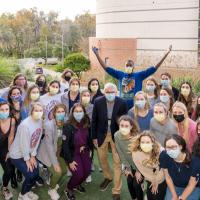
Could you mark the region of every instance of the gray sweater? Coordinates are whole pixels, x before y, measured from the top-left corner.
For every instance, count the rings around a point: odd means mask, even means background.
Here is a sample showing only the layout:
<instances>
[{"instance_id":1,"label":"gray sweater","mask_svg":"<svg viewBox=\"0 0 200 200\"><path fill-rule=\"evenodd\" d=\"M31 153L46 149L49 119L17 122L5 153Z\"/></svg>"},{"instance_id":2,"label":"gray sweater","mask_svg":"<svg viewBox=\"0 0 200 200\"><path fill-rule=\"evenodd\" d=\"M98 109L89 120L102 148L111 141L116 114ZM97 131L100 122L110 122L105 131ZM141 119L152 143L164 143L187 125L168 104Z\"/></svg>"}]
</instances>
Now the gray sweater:
<instances>
[{"instance_id":1,"label":"gray sweater","mask_svg":"<svg viewBox=\"0 0 200 200\"><path fill-rule=\"evenodd\" d=\"M33 120L31 116L30 116L23 121L21 123L18 127L16 135L14 140L10 148L9 154L12 159L18 159L23 158L25 162L26 161L29 160L31 156L35 156L37 155L37 151L40 141L42 134L42 120L37 121Z\"/></svg>"},{"instance_id":2,"label":"gray sweater","mask_svg":"<svg viewBox=\"0 0 200 200\"><path fill-rule=\"evenodd\" d=\"M163 147L164 145L164 141L167 135L172 134L178 134L178 129L176 125L172 119L168 118L166 123L164 125L160 123L156 120L154 119L156 118L152 118L150 124L150 129L153 134L154 134L158 141Z\"/></svg>"},{"instance_id":3,"label":"gray sweater","mask_svg":"<svg viewBox=\"0 0 200 200\"><path fill-rule=\"evenodd\" d=\"M114 136L115 140L115 143L117 151L121 161L122 166L123 164L123 169L124 167L128 170L131 170L131 166L134 169L136 169L135 164L133 162L132 155L130 151L129 150L129 145L130 145L133 138L132 136L130 139L127 139L123 138L123 136L120 131L117 131Z\"/></svg>"},{"instance_id":4,"label":"gray sweater","mask_svg":"<svg viewBox=\"0 0 200 200\"><path fill-rule=\"evenodd\" d=\"M41 142L38 150L37 159L47 166L49 167L52 165L56 165L58 164L57 155L56 157L57 149L57 139L58 141L57 127L54 120L50 120L52 121L46 121L44 125L44 131L45 135Z\"/></svg>"}]
</instances>

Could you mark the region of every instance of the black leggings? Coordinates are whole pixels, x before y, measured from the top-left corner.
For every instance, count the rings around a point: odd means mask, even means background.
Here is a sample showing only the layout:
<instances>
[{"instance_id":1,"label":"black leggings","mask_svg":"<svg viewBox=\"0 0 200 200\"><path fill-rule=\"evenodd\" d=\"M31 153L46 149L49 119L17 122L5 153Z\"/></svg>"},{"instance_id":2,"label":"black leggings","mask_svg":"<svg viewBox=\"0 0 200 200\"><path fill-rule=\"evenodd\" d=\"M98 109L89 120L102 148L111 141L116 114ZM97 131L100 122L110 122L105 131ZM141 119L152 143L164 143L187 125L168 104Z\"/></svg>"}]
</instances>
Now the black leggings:
<instances>
[{"instance_id":1,"label":"black leggings","mask_svg":"<svg viewBox=\"0 0 200 200\"><path fill-rule=\"evenodd\" d=\"M133 178L130 174L127 178L127 182L129 191L130 194L132 199L143 200L144 198L144 193L141 186L143 182L143 181L138 184L136 179L135 176ZM163 183L162 183L158 185L158 193L156 194L152 194L151 189L150 187L151 183L147 181L147 199L150 200L164 200L166 192L166 188L167 188L165 180Z\"/></svg>"},{"instance_id":2,"label":"black leggings","mask_svg":"<svg viewBox=\"0 0 200 200\"><path fill-rule=\"evenodd\" d=\"M12 165L10 159L6 159L8 160L6 162L4 157L0 157L0 163L4 172L3 175L2 179L3 181L3 187L7 187L11 178L11 177L13 173Z\"/></svg>"}]
</instances>

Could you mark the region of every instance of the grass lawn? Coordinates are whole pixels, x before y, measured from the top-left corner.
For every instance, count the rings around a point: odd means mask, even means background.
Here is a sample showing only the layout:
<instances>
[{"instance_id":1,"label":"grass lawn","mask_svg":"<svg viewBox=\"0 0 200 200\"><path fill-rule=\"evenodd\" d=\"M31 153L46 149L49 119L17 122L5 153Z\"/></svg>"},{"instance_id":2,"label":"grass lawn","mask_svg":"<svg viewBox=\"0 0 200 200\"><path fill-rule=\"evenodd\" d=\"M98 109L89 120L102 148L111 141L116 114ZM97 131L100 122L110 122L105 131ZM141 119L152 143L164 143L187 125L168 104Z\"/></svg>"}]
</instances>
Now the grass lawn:
<instances>
[{"instance_id":1,"label":"grass lawn","mask_svg":"<svg viewBox=\"0 0 200 200\"><path fill-rule=\"evenodd\" d=\"M88 185L84 184L85 190L86 188L86 193L84 194L80 194L76 192L75 194L77 198L77 200L112 200L112 195L111 191L112 189L112 185L111 183L109 187L105 192L101 192L99 189L99 185L103 179L103 174L98 171L98 163L96 153L94 157L95 170L92 174L92 182L87 184ZM50 200L50 198L48 195L47 190L48 192L48 188L46 185L42 187L34 189L34 192L38 194L40 198L38 199L43 200ZM124 200L130 200L131 198L128 191L126 181L126 180L123 176L122 190L121 195L121 199ZM64 175L61 180L60 185L59 193L61 196L60 200L65 200L67 199L64 194L63 192L65 188L68 179L67 175ZM14 195L14 196L13 200L17 200L18 194L20 190L21 186L21 184L17 190L12 190ZM112 161L112 157L110 153L109 154L109 160ZM1 197L0 195L0 199L3 199L2 195ZM110 161L110 166L112 166L111 163ZM2 169L1 172L0 174L2 174Z\"/></svg>"}]
</instances>

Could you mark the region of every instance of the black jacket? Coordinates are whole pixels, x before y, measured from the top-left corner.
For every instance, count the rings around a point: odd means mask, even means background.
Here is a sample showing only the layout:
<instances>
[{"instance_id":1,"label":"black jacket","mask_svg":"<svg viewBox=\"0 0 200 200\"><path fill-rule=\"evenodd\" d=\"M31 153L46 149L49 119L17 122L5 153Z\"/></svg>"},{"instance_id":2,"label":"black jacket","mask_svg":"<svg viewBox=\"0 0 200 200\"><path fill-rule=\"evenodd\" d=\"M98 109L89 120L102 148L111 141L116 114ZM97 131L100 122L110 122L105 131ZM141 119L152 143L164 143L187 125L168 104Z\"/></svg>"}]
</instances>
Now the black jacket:
<instances>
[{"instance_id":1,"label":"black jacket","mask_svg":"<svg viewBox=\"0 0 200 200\"><path fill-rule=\"evenodd\" d=\"M99 98L95 100L93 109L92 120L92 127L91 125L92 131L92 137L93 139L97 139L98 143L98 146L101 146L103 143L107 134L108 126L107 109L107 105L105 96L101 97L99 97ZM117 120L123 115L127 114L127 107L126 103L122 98L116 97L115 99L112 116L111 123L111 131L113 142L114 140L114 134L119 128Z\"/></svg>"},{"instance_id":2,"label":"black jacket","mask_svg":"<svg viewBox=\"0 0 200 200\"><path fill-rule=\"evenodd\" d=\"M70 163L74 161L73 156L74 158L75 145L74 137L76 129L75 127L69 124L65 124L63 128L62 143L60 155L63 159L64 157L65 162L69 164ZM88 129L89 133L87 141L87 146L88 146L90 151L92 151L92 156L93 154L93 146L91 137L91 133L90 128Z\"/></svg>"}]
</instances>

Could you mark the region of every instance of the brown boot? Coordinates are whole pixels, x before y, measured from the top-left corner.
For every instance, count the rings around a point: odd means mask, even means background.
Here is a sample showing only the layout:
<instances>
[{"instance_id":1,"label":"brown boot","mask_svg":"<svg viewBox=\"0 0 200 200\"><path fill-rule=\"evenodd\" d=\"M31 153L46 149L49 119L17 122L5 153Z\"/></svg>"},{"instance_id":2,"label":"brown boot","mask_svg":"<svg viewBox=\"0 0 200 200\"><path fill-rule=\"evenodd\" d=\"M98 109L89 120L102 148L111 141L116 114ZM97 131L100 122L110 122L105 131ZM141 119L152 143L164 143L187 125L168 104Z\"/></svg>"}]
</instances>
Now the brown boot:
<instances>
[{"instance_id":1,"label":"brown boot","mask_svg":"<svg viewBox=\"0 0 200 200\"><path fill-rule=\"evenodd\" d=\"M112 196L113 200L120 200L120 194L113 194Z\"/></svg>"},{"instance_id":2,"label":"brown boot","mask_svg":"<svg viewBox=\"0 0 200 200\"><path fill-rule=\"evenodd\" d=\"M113 181L105 178L104 180L100 185L100 189L101 191L105 191L108 187L108 185Z\"/></svg>"}]
</instances>

